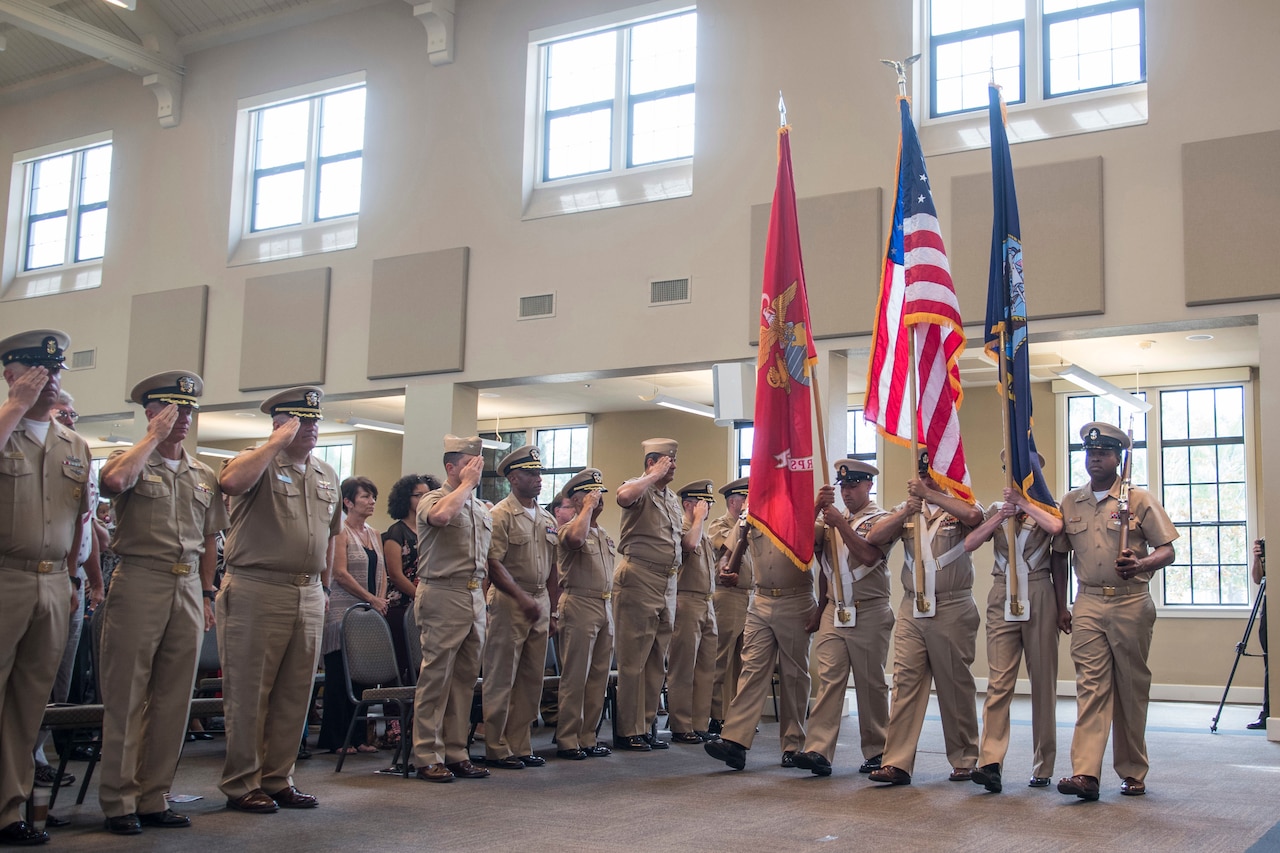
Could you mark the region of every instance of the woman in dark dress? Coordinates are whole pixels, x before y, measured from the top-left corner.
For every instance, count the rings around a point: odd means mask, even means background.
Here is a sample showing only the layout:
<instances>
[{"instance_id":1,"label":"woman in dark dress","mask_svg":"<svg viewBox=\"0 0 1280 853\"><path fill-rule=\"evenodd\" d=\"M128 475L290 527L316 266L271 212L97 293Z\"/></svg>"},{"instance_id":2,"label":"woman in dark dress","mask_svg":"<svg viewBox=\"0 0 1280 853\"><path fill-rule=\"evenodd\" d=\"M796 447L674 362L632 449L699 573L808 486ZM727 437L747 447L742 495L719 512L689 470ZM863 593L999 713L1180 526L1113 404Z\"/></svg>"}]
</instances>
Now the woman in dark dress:
<instances>
[{"instance_id":1,"label":"woman in dark dress","mask_svg":"<svg viewBox=\"0 0 1280 853\"><path fill-rule=\"evenodd\" d=\"M413 605L416 592L417 558L416 512L419 499L442 485L433 475L410 474L398 479L389 492L387 510L394 522L382 536L389 586L387 619L392 636L403 683L414 684L418 674L411 670L404 628L406 611Z\"/></svg>"}]
</instances>

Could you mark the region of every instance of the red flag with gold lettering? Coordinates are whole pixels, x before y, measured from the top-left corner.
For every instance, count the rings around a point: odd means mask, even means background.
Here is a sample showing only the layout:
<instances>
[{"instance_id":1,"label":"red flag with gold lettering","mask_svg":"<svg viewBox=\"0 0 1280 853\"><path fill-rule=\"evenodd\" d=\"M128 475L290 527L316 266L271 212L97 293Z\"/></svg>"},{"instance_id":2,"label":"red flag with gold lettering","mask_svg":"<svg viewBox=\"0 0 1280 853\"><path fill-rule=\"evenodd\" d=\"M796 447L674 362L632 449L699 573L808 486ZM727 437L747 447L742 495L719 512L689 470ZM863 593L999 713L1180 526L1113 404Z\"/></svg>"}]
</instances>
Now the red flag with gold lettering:
<instances>
[{"instance_id":1,"label":"red flag with gold lettering","mask_svg":"<svg viewBox=\"0 0 1280 853\"><path fill-rule=\"evenodd\" d=\"M799 567L806 570L814 555L814 499L811 368L818 360L812 337L800 244L788 125L779 129L777 178L766 246L761 304L753 447L750 474L749 520Z\"/></svg>"}]
</instances>

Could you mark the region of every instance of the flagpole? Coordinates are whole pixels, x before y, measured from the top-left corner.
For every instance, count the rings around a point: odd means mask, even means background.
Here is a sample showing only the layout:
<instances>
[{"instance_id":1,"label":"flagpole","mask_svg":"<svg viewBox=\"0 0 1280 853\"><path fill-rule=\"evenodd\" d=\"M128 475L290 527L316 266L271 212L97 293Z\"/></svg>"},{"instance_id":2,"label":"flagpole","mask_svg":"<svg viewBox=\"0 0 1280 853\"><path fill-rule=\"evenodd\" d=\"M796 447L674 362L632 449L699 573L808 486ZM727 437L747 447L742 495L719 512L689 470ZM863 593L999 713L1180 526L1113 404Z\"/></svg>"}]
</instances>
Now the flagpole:
<instances>
[{"instance_id":1,"label":"flagpole","mask_svg":"<svg viewBox=\"0 0 1280 853\"><path fill-rule=\"evenodd\" d=\"M998 360L1001 403L1002 434L1004 445L1004 475L1006 489L1013 489L1012 461L1013 457L1013 445L1008 407L1009 399L1008 363L1006 350L1008 330L1002 327L999 342L1000 347ZM1016 616L1022 615L1017 567L1016 514L1006 519L1005 531L1008 554L1007 579L1007 589L1009 612Z\"/></svg>"},{"instance_id":2,"label":"flagpole","mask_svg":"<svg viewBox=\"0 0 1280 853\"><path fill-rule=\"evenodd\" d=\"M917 394L917 373L916 338L914 325L907 328L909 361L908 374L908 397L910 401L910 441L915 457L912 463L919 478L918 459L919 450L918 441L919 402ZM914 573L916 592L916 610L921 613L928 612L929 604L925 596L925 569L922 557L922 528L924 521L923 502L913 528Z\"/></svg>"}]
</instances>

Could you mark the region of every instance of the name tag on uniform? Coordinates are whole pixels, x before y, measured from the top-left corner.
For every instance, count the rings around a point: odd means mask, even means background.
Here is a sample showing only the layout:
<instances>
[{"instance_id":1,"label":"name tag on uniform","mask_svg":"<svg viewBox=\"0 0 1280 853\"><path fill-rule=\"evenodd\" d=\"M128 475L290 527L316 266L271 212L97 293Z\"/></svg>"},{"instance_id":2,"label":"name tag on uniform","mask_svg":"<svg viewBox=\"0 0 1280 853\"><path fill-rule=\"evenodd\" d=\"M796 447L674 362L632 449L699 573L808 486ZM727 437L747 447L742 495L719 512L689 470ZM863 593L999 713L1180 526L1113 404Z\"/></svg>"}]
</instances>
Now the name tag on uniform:
<instances>
[{"instance_id":1,"label":"name tag on uniform","mask_svg":"<svg viewBox=\"0 0 1280 853\"><path fill-rule=\"evenodd\" d=\"M144 473L141 478L143 482L158 483L164 482L161 476L152 474L146 474Z\"/></svg>"},{"instance_id":2,"label":"name tag on uniform","mask_svg":"<svg viewBox=\"0 0 1280 853\"><path fill-rule=\"evenodd\" d=\"M288 475L278 471L276 475L278 480L284 483L292 484L293 482L292 478Z\"/></svg>"},{"instance_id":3,"label":"name tag on uniform","mask_svg":"<svg viewBox=\"0 0 1280 853\"><path fill-rule=\"evenodd\" d=\"M17 460L25 460L25 454L20 451L5 452L2 458Z\"/></svg>"}]
</instances>

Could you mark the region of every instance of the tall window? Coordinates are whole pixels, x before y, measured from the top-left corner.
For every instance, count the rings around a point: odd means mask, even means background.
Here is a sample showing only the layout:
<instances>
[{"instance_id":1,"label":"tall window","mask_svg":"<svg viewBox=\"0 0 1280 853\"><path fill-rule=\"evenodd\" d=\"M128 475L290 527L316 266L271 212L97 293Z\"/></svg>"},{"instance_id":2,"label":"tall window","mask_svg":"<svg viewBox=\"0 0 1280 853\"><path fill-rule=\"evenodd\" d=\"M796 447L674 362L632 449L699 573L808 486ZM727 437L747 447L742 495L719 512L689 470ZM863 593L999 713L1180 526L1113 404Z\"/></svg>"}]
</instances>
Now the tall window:
<instances>
[{"instance_id":1,"label":"tall window","mask_svg":"<svg viewBox=\"0 0 1280 853\"><path fill-rule=\"evenodd\" d=\"M1124 432L1132 431L1132 441L1131 484L1145 488L1149 485L1147 442L1147 423L1145 415L1136 415L1131 418L1129 412L1104 399L1092 396L1070 396L1067 402L1068 422L1067 426L1069 469L1068 474L1068 491L1088 484L1090 479L1085 466L1085 456L1080 431L1085 424L1096 421L1112 424ZM1134 395L1145 400L1147 396L1144 391Z\"/></svg>"},{"instance_id":2,"label":"tall window","mask_svg":"<svg viewBox=\"0 0 1280 853\"><path fill-rule=\"evenodd\" d=\"M353 475L354 443L349 441L318 445L313 452L318 458L332 466L336 473L338 480L336 486Z\"/></svg>"},{"instance_id":3,"label":"tall window","mask_svg":"<svg viewBox=\"0 0 1280 853\"><path fill-rule=\"evenodd\" d=\"M1074 93L1099 90L1145 81L1144 0L1113 0L1104 3L1087 0L925 0L928 24L930 64L930 116L938 117L987 107L989 82L992 78L1003 87L1004 100L1010 104L1044 100Z\"/></svg>"},{"instance_id":4,"label":"tall window","mask_svg":"<svg viewBox=\"0 0 1280 853\"><path fill-rule=\"evenodd\" d=\"M847 410L847 450L848 458L860 460L875 465L877 461L877 430L874 424L868 423L864 417L864 410L861 406ZM874 479L868 498L874 502L877 496L879 481Z\"/></svg>"},{"instance_id":5,"label":"tall window","mask_svg":"<svg viewBox=\"0 0 1280 853\"><path fill-rule=\"evenodd\" d=\"M110 183L112 144L108 142L37 159L26 164L22 232L24 236L21 271L31 271L102 259L104 255Z\"/></svg>"},{"instance_id":6,"label":"tall window","mask_svg":"<svg viewBox=\"0 0 1280 853\"><path fill-rule=\"evenodd\" d=\"M360 85L340 90L262 107L251 112L252 165L250 180L248 230L254 232L308 224L357 215L360 208L366 87Z\"/></svg>"},{"instance_id":7,"label":"tall window","mask_svg":"<svg viewBox=\"0 0 1280 853\"><path fill-rule=\"evenodd\" d=\"M544 504L550 502L573 476L587 467L589 428L585 426L536 429L536 443L539 448L543 469L543 487L539 500Z\"/></svg>"},{"instance_id":8,"label":"tall window","mask_svg":"<svg viewBox=\"0 0 1280 853\"><path fill-rule=\"evenodd\" d=\"M747 424L735 428L736 464L737 473L735 479L749 476L752 456L754 436L754 425Z\"/></svg>"},{"instance_id":9,"label":"tall window","mask_svg":"<svg viewBox=\"0 0 1280 853\"><path fill-rule=\"evenodd\" d=\"M540 45L540 180L544 182L580 176L620 171L693 157L697 27L696 11L689 11L574 35Z\"/></svg>"}]
</instances>

